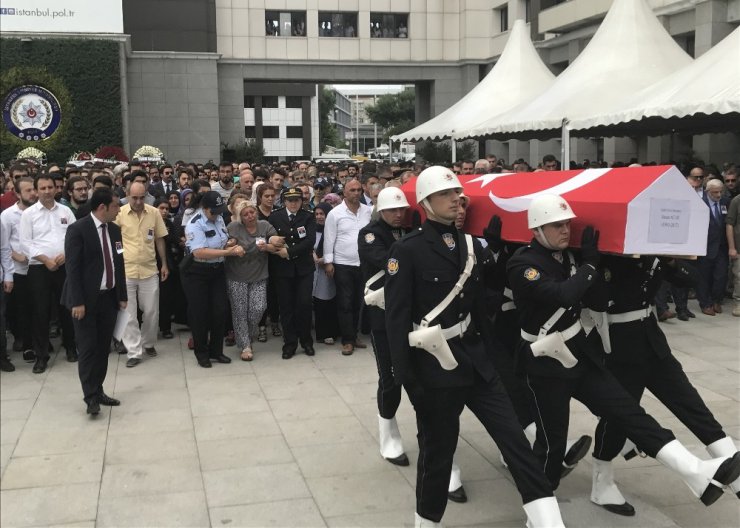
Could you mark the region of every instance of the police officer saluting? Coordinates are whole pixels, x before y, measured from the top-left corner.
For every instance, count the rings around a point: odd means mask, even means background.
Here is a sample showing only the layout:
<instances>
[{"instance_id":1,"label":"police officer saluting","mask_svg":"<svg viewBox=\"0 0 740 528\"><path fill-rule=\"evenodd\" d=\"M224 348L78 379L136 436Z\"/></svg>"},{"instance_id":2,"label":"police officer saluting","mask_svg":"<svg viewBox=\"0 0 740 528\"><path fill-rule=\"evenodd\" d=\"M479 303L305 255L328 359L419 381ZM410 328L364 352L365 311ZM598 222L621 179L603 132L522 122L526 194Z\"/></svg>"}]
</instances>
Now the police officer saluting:
<instances>
[{"instance_id":1,"label":"police officer saluting","mask_svg":"<svg viewBox=\"0 0 740 528\"><path fill-rule=\"evenodd\" d=\"M308 356L314 356L313 340L311 335L312 297L313 278L315 267L312 255L316 232L314 217L312 213L302 208L303 194L299 188L293 187L283 192L282 199L285 207L272 213L267 220L274 226L279 237L284 237L285 245L269 257L274 260L270 272L275 278L284 343L282 351L282 359L291 359L295 354L299 342Z\"/></svg>"},{"instance_id":2,"label":"police officer saluting","mask_svg":"<svg viewBox=\"0 0 740 528\"><path fill-rule=\"evenodd\" d=\"M221 363L230 363L231 359L223 354L223 340L225 329L228 303L224 267L224 257L242 257L245 250L234 241L229 239L222 215L226 209L226 203L218 192L210 191L201 196L195 216L185 226L186 246L193 257L193 261L183 273L183 284L188 304L188 323L192 331L194 342L194 352L199 365L205 368L212 367L211 359Z\"/></svg>"},{"instance_id":3,"label":"police officer saluting","mask_svg":"<svg viewBox=\"0 0 740 528\"><path fill-rule=\"evenodd\" d=\"M570 399L575 398L588 407L591 412L619 428L643 451L677 473L706 506L711 504L721 496L724 487L740 476L740 452L731 458L717 458L705 461L698 459L681 444L670 431L661 427L635 400L603 366L596 348L588 340L579 318L586 299L595 309L606 308L600 301L598 281L596 269L601 258L598 249L598 232L589 226L584 230L581 243L582 265L578 266L572 253L567 251L570 241L570 220L576 216L567 202L560 196L545 194L532 199L528 212L528 225L535 237L530 244L518 250L507 263L508 278L520 316L521 338L518 347L519 359L526 373L527 384L532 392L537 411L537 437L533 450L542 462L553 487L558 488L568 429ZM629 516L631 507L624 502L611 505Z\"/></svg>"},{"instance_id":4,"label":"police officer saluting","mask_svg":"<svg viewBox=\"0 0 740 528\"><path fill-rule=\"evenodd\" d=\"M416 182L416 200L426 211L427 219L419 229L410 233L393 245L386 266L385 298L386 326L395 382L406 388L417 415L419 454L417 473L415 527L437 526L445 511L453 457L459 433L459 417L465 405L475 414L499 446L521 495L530 528L563 526L558 506L549 483L532 452L491 361L493 343L486 318L482 294L482 268L489 264L490 252L484 251L479 242L457 231L454 225L458 210L461 185L456 176L447 168L436 166L423 170Z\"/></svg>"}]
</instances>

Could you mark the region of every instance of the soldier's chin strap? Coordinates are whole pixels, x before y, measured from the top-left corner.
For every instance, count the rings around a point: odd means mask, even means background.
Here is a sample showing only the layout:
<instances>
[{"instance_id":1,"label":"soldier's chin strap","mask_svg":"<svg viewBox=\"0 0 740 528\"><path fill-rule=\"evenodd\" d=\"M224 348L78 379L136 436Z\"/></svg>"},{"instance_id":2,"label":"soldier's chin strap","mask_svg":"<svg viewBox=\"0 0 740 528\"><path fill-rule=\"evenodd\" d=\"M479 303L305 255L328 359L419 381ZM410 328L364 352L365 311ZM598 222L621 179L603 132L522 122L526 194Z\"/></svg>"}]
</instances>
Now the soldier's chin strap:
<instances>
[{"instance_id":1,"label":"soldier's chin strap","mask_svg":"<svg viewBox=\"0 0 740 528\"><path fill-rule=\"evenodd\" d=\"M541 226L536 228L535 227L537 241L546 248L552 250L558 250L558 248L549 243L543 231Z\"/></svg>"},{"instance_id":2,"label":"soldier's chin strap","mask_svg":"<svg viewBox=\"0 0 740 528\"><path fill-rule=\"evenodd\" d=\"M433 221L443 224L450 225L454 225L454 220L451 221L440 218L439 216L435 214L427 198L425 198L420 202L425 211L427 218Z\"/></svg>"}]
</instances>

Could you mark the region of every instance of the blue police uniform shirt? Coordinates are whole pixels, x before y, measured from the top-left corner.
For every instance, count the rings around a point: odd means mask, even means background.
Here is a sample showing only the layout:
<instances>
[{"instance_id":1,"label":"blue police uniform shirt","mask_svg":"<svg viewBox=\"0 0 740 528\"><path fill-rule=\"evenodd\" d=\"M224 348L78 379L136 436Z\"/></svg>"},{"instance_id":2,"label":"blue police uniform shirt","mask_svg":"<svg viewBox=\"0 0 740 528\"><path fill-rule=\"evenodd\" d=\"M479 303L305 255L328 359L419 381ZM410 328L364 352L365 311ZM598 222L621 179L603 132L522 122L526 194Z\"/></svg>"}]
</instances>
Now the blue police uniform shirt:
<instances>
[{"instance_id":1,"label":"blue police uniform shirt","mask_svg":"<svg viewBox=\"0 0 740 528\"><path fill-rule=\"evenodd\" d=\"M221 215L217 216L213 222L209 220L202 209L199 209L185 227L186 242L186 246L190 252L203 248L218 249L223 249L228 239L228 235L225 223ZM224 261L224 256L212 259L196 259L196 261L203 262L215 263Z\"/></svg>"}]
</instances>

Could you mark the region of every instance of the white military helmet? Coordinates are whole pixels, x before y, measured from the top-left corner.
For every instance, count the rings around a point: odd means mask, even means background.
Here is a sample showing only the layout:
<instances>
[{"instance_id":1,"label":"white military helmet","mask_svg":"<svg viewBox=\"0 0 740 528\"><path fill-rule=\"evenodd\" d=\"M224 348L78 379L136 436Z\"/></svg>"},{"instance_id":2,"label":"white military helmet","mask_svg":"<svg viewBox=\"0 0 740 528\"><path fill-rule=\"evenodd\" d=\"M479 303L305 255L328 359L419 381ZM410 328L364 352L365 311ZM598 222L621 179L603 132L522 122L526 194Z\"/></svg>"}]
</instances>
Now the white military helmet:
<instances>
[{"instance_id":1,"label":"white military helmet","mask_svg":"<svg viewBox=\"0 0 740 528\"><path fill-rule=\"evenodd\" d=\"M401 208L409 207L409 204L403 191L397 187L389 187L381 190L377 197L376 208L378 212L388 209Z\"/></svg>"},{"instance_id":2,"label":"white military helmet","mask_svg":"<svg viewBox=\"0 0 740 528\"><path fill-rule=\"evenodd\" d=\"M554 194L543 194L534 198L531 202L528 209L528 228L533 229L538 228L547 224L571 219L576 217L570 206L566 200L559 196Z\"/></svg>"},{"instance_id":3,"label":"white military helmet","mask_svg":"<svg viewBox=\"0 0 740 528\"><path fill-rule=\"evenodd\" d=\"M416 180L416 196L417 204L429 197L432 193L450 189L462 189L462 186L456 175L448 168L441 166L432 166L421 172Z\"/></svg>"}]
</instances>

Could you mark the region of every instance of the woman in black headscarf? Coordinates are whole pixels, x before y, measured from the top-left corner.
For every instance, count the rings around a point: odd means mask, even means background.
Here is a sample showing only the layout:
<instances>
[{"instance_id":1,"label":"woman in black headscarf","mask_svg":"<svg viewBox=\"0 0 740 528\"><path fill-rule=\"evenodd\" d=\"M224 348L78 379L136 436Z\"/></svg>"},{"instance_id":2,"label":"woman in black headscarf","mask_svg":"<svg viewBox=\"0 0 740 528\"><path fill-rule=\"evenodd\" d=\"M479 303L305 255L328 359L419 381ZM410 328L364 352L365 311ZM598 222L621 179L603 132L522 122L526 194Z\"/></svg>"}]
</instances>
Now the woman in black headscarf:
<instances>
[{"instance_id":1,"label":"woman in black headscarf","mask_svg":"<svg viewBox=\"0 0 740 528\"><path fill-rule=\"evenodd\" d=\"M336 302L336 290L334 280L325 273L323 263L323 233L326 218L332 207L329 203L323 202L317 204L314 210L316 225L316 241L314 247L314 261L316 265L316 270L314 275L313 300L316 341L322 341L328 345L333 345L335 337L339 334L339 330L336 315L337 311Z\"/></svg>"}]
</instances>

